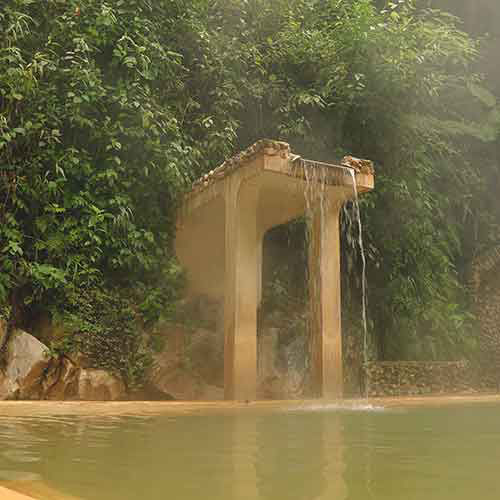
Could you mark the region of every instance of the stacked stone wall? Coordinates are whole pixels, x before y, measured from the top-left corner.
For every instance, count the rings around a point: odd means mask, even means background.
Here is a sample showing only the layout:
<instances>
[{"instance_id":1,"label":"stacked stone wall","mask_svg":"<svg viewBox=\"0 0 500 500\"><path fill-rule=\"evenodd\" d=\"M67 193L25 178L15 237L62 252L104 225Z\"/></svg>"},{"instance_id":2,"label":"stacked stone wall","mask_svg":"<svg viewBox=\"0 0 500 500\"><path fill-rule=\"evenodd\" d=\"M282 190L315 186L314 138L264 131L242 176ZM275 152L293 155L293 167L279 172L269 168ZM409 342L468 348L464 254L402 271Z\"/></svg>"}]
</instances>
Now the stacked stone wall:
<instances>
[{"instance_id":1,"label":"stacked stone wall","mask_svg":"<svg viewBox=\"0 0 500 500\"><path fill-rule=\"evenodd\" d=\"M468 361L448 362L372 362L365 364L363 369L366 392L367 396L373 397L392 396L400 396L468 392L475 391L477 386L473 370Z\"/></svg>"},{"instance_id":2,"label":"stacked stone wall","mask_svg":"<svg viewBox=\"0 0 500 500\"><path fill-rule=\"evenodd\" d=\"M500 386L500 245L487 252L477 257L472 265L471 289L474 301L475 313L480 331L480 342L482 371L481 380L483 387L497 390Z\"/></svg>"}]
</instances>

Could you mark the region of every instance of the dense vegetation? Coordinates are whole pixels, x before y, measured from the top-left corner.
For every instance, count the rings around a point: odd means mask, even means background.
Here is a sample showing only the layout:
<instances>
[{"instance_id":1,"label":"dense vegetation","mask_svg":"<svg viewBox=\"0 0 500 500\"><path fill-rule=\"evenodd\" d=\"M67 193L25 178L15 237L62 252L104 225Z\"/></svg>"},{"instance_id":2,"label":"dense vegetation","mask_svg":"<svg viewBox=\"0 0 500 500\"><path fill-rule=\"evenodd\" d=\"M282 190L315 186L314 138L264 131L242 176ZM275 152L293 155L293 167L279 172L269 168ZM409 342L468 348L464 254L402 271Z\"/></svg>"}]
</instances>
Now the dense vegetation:
<instances>
[{"instance_id":1,"label":"dense vegetation","mask_svg":"<svg viewBox=\"0 0 500 500\"><path fill-rule=\"evenodd\" d=\"M467 332L468 316L463 273L474 251L467 249L471 213L484 223L479 246L491 239L492 221L485 221L484 192L478 169L463 152L463 145L474 139L486 143L496 140L496 114L491 114L489 123L469 121L481 106L496 107L474 72L480 46L461 30L457 18L408 0L382 3L368 0L4 0L0 9L0 199L0 305L11 326L24 326L46 310L70 326L74 335L64 340L65 350L83 341L91 354L98 344L113 352L111 367L131 376L131 367L144 362L132 338L143 326L171 313L183 279L172 252L175 211L179 196L191 180L262 136L289 141L294 150L314 159L334 161L347 152L376 161L377 190L361 202L368 261L369 313L373 356L411 358L460 356L474 352L474 337ZM359 271L354 250L345 245L347 311L359 308ZM110 342L124 334L130 340Z\"/></svg>"}]
</instances>

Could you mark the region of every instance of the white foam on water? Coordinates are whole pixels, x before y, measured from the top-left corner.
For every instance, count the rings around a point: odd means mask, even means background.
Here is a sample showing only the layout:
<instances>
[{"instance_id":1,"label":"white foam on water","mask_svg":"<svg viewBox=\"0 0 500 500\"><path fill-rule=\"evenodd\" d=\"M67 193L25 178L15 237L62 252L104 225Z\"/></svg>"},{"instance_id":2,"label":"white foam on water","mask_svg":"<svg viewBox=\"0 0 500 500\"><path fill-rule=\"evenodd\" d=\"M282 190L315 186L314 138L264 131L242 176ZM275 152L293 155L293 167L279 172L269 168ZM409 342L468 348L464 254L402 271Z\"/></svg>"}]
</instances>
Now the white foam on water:
<instances>
[{"instance_id":1,"label":"white foam on water","mask_svg":"<svg viewBox=\"0 0 500 500\"><path fill-rule=\"evenodd\" d=\"M336 411L349 412L383 412L387 411L387 408L367 403L334 402L335 403L316 403L290 408L292 411L315 412L332 412Z\"/></svg>"}]
</instances>

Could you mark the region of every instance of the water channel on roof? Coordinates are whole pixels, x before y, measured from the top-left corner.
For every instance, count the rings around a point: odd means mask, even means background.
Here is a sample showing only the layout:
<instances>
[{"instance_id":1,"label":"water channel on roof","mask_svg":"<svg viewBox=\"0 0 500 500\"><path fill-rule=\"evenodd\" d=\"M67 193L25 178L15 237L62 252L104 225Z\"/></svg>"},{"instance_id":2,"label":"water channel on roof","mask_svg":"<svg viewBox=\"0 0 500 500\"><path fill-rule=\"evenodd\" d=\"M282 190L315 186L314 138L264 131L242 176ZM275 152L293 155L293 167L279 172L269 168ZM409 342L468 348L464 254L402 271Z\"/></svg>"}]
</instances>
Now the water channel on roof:
<instances>
[{"instance_id":1,"label":"water channel on roof","mask_svg":"<svg viewBox=\"0 0 500 500\"><path fill-rule=\"evenodd\" d=\"M92 410L67 414L63 411L29 414L29 406L0 414L0 485L30 493L30 487L41 500L76 498L91 500L188 500L201 499L234 500L311 500L315 499L334 500L468 500L472 498L496 498L500 488L498 465L500 461L500 404L407 407L383 408L367 404L342 407L334 405L295 405L277 403L267 409L247 411L245 407L236 407L229 411L216 411L202 408L158 414L152 412L101 414Z\"/></svg>"}]
</instances>

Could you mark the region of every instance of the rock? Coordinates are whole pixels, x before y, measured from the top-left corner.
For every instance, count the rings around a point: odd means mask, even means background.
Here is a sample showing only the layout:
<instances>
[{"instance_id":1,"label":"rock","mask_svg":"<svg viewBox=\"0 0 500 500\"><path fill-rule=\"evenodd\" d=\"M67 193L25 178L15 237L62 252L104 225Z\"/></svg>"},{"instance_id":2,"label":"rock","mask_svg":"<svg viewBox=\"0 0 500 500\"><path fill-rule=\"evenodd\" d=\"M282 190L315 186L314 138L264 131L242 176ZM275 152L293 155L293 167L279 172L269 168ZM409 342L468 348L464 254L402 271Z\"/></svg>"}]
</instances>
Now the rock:
<instances>
[{"instance_id":1,"label":"rock","mask_svg":"<svg viewBox=\"0 0 500 500\"><path fill-rule=\"evenodd\" d=\"M47 347L34 337L25 332L17 329L11 336L6 345L6 366L3 379L0 390L0 397L3 399L39 399L45 372L49 366L50 360Z\"/></svg>"},{"instance_id":2,"label":"rock","mask_svg":"<svg viewBox=\"0 0 500 500\"><path fill-rule=\"evenodd\" d=\"M258 395L259 399L285 399L285 377L275 375L266 377L259 382L258 387Z\"/></svg>"},{"instance_id":3,"label":"rock","mask_svg":"<svg viewBox=\"0 0 500 500\"><path fill-rule=\"evenodd\" d=\"M49 364L45 371L41 384L42 393L46 393L54 385L58 382L60 375L61 360L56 358L50 360Z\"/></svg>"},{"instance_id":4,"label":"rock","mask_svg":"<svg viewBox=\"0 0 500 500\"><path fill-rule=\"evenodd\" d=\"M346 166L353 169L358 172L366 174L373 174L374 172L373 162L369 160L356 158L352 156L346 156L342 158L341 163L342 166Z\"/></svg>"},{"instance_id":5,"label":"rock","mask_svg":"<svg viewBox=\"0 0 500 500\"><path fill-rule=\"evenodd\" d=\"M292 399L303 398L307 390L306 376L307 370L307 340L305 334L299 334L272 326L275 318L268 325L262 328L258 337L258 397L264 399ZM274 313L276 317L282 313Z\"/></svg>"},{"instance_id":6,"label":"rock","mask_svg":"<svg viewBox=\"0 0 500 500\"><path fill-rule=\"evenodd\" d=\"M277 357L279 342L279 328L270 327L265 329L264 329L258 337L258 376L260 380L264 380L270 377L272 378L278 374L277 367Z\"/></svg>"},{"instance_id":7,"label":"rock","mask_svg":"<svg viewBox=\"0 0 500 500\"><path fill-rule=\"evenodd\" d=\"M68 358L64 357L48 370L44 383L44 395L46 399L53 400L66 400L77 399L78 393L78 384L80 373L80 369Z\"/></svg>"},{"instance_id":8,"label":"rock","mask_svg":"<svg viewBox=\"0 0 500 500\"><path fill-rule=\"evenodd\" d=\"M7 323L4 319L0 318L0 350L2 349L7 339Z\"/></svg>"},{"instance_id":9,"label":"rock","mask_svg":"<svg viewBox=\"0 0 500 500\"><path fill-rule=\"evenodd\" d=\"M224 371L223 367L224 359L224 345L223 336L209 330L203 329L198 329L189 336L189 341L186 350L185 356L193 373L200 377L206 384L218 386L223 386L224 382Z\"/></svg>"},{"instance_id":10,"label":"rock","mask_svg":"<svg viewBox=\"0 0 500 500\"><path fill-rule=\"evenodd\" d=\"M128 393L128 399L132 401L171 401L176 399L169 394L163 392L159 390L148 381L140 387L134 389Z\"/></svg>"},{"instance_id":11,"label":"rock","mask_svg":"<svg viewBox=\"0 0 500 500\"><path fill-rule=\"evenodd\" d=\"M155 356L150 376L150 384L155 390L160 392L173 399L180 400L193 400L198 399L202 392L201 384L201 380L193 374L193 372L172 353L166 350Z\"/></svg>"},{"instance_id":12,"label":"rock","mask_svg":"<svg viewBox=\"0 0 500 500\"><path fill-rule=\"evenodd\" d=\"M205 385L203 388L202 394L200 395L200 399L206 401L215 401L224 400L224 389L221 387L210 385Z\"/></svg>"},{"instance_id":13,"label":"rock","mask_svg":"<svg viewBox=\"0 0 500 500\"><path fill-rule=\"evenodd\" d=\"M203 328L191 331L176 325L172 325L169 331L164 332L167 341L163 350L154 356L152 369L149 375L149 392L155 392L158 399L160 392L166 398L172 398L178 400L214 400L223 398L223 381L224 375L223 362L223 337L221 333Z\"/></svg>"},{"instance_id":14,"label":"rock","mask_svg":"<svg viewBox=\"0 0 500 500\"><path fill-rule=\"evenodd\" d=\"M19 388L17 384L13 384L4 373L0 372L0 401L2 400L15 399L18 393Z\"/></svg>"},{"instance_id":15,"label":"rock","mask_svg":"<svg viewBox=\"0 0 500 500\"><path fill-rule=\"evenodd\" d=\"M306 374L307 356L307 351L308 347L307 343L307 339L305 335L299 335L284 348L287 368L287 378L285 388L285 396L290 399L302 397L305 374Z\"/></svg>"},{"instance_id":16,"label":"rock","mask_svg":"<svg viewBox=\"0 0 500 500\"><path fill-rule=\"evenodd\" d=\"M220 302L205 295L198 295L182 302L178 306L180 316L187 320L194 321L199 325L214 331L218 330L222 331L223 325L223 306Z\"/></svg>"},{"instance_id":17,"label":"rock","mask_svg":"<svg viewBox=\"0 0 500 500\"><path fill-rule=\"evenodd\" d=\"M104 370L94 369L80 369L77 385L77 396L79 400L96 401L112 401L125 399L126 393L126 389L122 380L108 372Z\"/></svg>"},{"instance_id":18,"label":"rock","mask_svg":"<svg viewBox=\"0 0 500 500\"><path fill-rule=\"evenodd\" d=\"M68 353L66 356L73 364L81 368L90 368L92 363L89 357L81 352L77 351L77 352Z\"/></svg>"}]
</instances>

